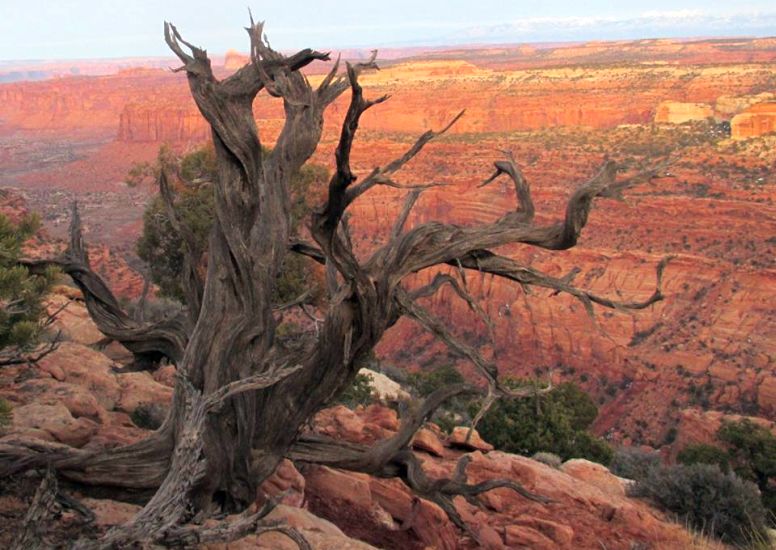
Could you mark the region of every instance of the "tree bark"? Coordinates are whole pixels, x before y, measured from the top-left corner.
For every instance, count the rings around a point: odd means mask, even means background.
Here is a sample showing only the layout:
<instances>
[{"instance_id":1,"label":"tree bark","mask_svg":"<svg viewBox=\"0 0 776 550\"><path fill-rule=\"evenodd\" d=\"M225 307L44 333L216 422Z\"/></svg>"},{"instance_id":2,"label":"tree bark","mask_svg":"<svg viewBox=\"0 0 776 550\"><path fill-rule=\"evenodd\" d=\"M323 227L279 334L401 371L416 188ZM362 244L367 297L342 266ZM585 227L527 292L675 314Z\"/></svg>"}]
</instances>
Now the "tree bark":
<instances>
[{"instance_id":1,"label":"tree bark","mask_svg":"<svg viewBox=\"0 0 776 550\"><path fill-rule=\"evenodd\" d=\"M102 547L139 537L146 541L187 540L227 533L229 537L259 525L259 517L246 518L238 527L212 530L184 529L188 501L201 518L217 512L243 511L257 498L257 488L285 457L403 479L420 496L436 501L459 527L467 529L451 502L455 494L471 498L493 488L508 487L533 500L546 501L507 479L476 485L467 484L464 459L451 480L430 480L408 447L413 433L444 399L472 388L446 387L404 418L399 434L368 449L303 435L302 428L316 412L345 390L383 335L403 315L408 315L476 365L487 386L487 401L521 395L499 385L496 365L456 337L416 302L447 284L482 318L485 314L466 290L463 271L469 269L573 295L591 312L593 305L621 309L642 309L662 299L660 287L664 264L658 266L656 292L644 302L617 302L574 287L571 276L556 278L492 253L489 248L518 243L554 250L574 247L597 197L618 197L623 189L659 175L660 169L618 183L614 163L608 162L570 197L561 222L543 226L534 224L535 209L529 186L512 155L495 163L495 172L483 185L504 174L513 180L518 206L494 223L466 227L434 222L405 229L412 209L426 185L406 186L408 196L386 243L362 260L355 255L347 227L347 208L377 184L400 188L390 177L463 115L461 111L441 132L427 131L400 157L358 181L350 166L350 153L362 113L387 99L366 100L358 80L361 71L376 67L374 57L339 74L339 60L315 90L299 70L314 60L328 60L328 55L307 49L288 57L272 50L263 40L263 23L250 22L251 62L224 80L215 79L206 52L186 42L172 24L165 23L165 41L183 64L193 99L212 129L219 175L214 185L215 218L209 242L207 275L201 281L191 260L182 279L188 301L187 315L155 324L137 323L122 312L106 285L89 269L75 208L70 250L61 263L85 294L89 310L101 330L137 353L169 357L176 363L178 374L171 411L163 426L145 441L103 453L7 443L0 445L0 475L46 464L67 476L86 483L161 488L137 518L102 541ZM326 201L310 216L310 231L315 244L290 239L290 178L309 159L320 141L325 108L349 88L351 97L336 150L336 170L329 183ZM320 327L287 337L279 337L272 298L284 257L290 250L326 266L329 298ZM252 109L253 100L262 89L283 101L286 121L271 154L264 157ZM440 265L457 266L463 285L451 276L437 276L429 286L411 292L401 285L405 276ZM175 228L174 201L163 173L159 184Z\"/></svg>"}]
</instances>

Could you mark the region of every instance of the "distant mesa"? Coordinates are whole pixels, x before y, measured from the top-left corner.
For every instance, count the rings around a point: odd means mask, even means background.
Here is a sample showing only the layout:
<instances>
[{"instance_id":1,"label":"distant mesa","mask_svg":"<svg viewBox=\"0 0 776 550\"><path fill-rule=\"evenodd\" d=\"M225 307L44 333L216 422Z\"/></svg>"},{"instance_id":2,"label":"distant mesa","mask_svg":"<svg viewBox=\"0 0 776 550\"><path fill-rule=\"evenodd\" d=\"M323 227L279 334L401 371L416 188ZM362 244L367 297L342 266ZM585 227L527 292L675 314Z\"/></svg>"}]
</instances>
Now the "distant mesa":
<instances>
[{"instance_id":1,"label":"distant mesa","mask_svg":"<svg viewBox=\"0 0 776 550\"><path fill-rule=\"evenodd\" d=\"M771 101L754 105L742 112L732 118L731 123L731 138L741 140L759 136L770 133L776 132L776 101Z\"/></svg>"},{"instance_id":2,"label":"distant mesa","mask_svg":"<svg viewBox=\"0 0 776 550\"><path fill-rule=\"evenodd\" d=\"M718 97L715 104L715 110L718 116L729 119L756 104L776 101L776 93L768 92L763 92L758 94L737 96L725 95Z\"/></svg>"},{"instance_id":3,"label":"distant mesa","mask_svg":"<svg viewBox=\"0 0 776 550\"><path fill-rule=\"evenodd\" d=\"M664 101L659 104L656 111L655 119L655 123L662 124L679 124L691 121L704 120L715 115L711 106L701 103L689 103L673 101Z\"/></svg>"},{"instance_id":4,"label":"distant mesa","mask_svg":"<svg viewBox=\"0 0 776 550\"><path fill-rule=\"evenodd\" d=\"M125 142L169 142L173 143L206 141L210 134L209 127L196 108L191 104L147 105L129 103L125 106L120 115L118 141Z\"/></svg>"},{"instance_id":5,"label":"distant mesa","mask_svg":"<svg viewBox=\"0 0 776 550\"><path fill-rule=\"evenodd\" d=\"M228 70L233 71L237 70L243 67L249 60L249 56L232 49L231 49L226 52L224 59L224 68Z\"/></svg>"}]
</instances>

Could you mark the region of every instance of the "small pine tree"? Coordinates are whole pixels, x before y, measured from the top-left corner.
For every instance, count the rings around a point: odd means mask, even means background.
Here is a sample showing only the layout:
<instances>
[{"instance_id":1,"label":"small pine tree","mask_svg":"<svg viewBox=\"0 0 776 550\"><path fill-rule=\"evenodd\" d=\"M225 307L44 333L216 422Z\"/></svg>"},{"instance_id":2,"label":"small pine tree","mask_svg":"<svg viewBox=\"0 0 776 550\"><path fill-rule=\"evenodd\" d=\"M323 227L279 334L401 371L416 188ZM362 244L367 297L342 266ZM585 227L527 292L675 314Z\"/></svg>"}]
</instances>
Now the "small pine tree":
<instances>
[{"instance_id":1,"label":"small pine tree","mask_svg":"<svg viewBox=\"0 0 776 550\"><path fill-rule=\"evenodd\" d=\"M56 269L47 269L41 274L32 274L26 267L19 265L23 243L36 232L40 225L39 218L34 215L25 216L19 223L13 223L7 216L0 214L0 352L4 356L25 352L36 344L42 328L40 320L44 310L41 301L56 276Z\"/></svg>"}]
</instances>

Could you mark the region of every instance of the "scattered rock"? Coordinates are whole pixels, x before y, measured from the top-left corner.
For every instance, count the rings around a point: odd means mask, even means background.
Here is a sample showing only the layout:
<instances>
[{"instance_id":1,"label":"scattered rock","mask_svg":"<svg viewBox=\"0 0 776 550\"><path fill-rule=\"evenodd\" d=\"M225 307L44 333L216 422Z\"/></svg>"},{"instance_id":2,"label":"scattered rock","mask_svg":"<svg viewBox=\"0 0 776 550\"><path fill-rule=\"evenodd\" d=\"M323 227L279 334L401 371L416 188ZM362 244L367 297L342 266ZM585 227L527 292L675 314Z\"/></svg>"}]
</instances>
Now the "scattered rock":
<instances>
[{"instance_id":1,"label":"scattered rock","mask_svg":"<svg viewBox=\"0 0 776 550\"><path fill-rule=\"evenodd\" d=\"M403 389L400 384L383 374L369 369L362 369L358 372L370 378L370 384L375 395L382 401L394 401L409 400L410 396L408 392Z\"/></svg>"},{"instance_id":2,"label":"scattered rock","mask_svg":"<svg viewBox=\"0 0 776 550\"><path fill-rule=\"evenodd\" d=\"M58 380L63 376L65 381L82 387L91 392L103 408L112 410L122 394L122 389L112 370L114 363L104 355L84 345L73 342L63 342L56 350L39 361L38 365L42 371L49 373ZM53 376L56 371L61 376Z\"/></svg>"},{"instance_id":3,"label":"scattered rock","mask_svg":"<svg viewBox=\"0 0 776 550\"><path fill-rule=\"evenodd\" d=\"M412 441L411 445L413 449L424 451L436 456L442 456L444 452L444 447L434 432L426 428L421 428L415 435Z\"/></svg>"},{"instance_id":4,"label":"scattered rock","mask_svg":"<svg viewBox=\"0 0 776 550\"><path fill-rule=\"evenodd\" d=\"M153 379L151 375L147 372L132 372L116 375L116 377L121 388L121 397L114 407L118 410L130 413L134 411L141 405L168 405L172 399L173 390L169 387L161 384Z\"/></svg>"},{"instance_id":5,"label":"scattered rock","mask_svg":"<svg viewBox=\"0 0 776 550\"><path fill-rule=\"evenodd\" d=\"M627 481L614 475L605 466L583 459L574 459L566 461L561 467L561 470L568 475L597 487L607 493L619 496L625 496L626 492L626 485Z\"/></svg>"},{"instance_id":6,"label":"scattered rock","mask_svg":"<svg viewBox=\"0 0 776 550\"><path fill-rule=\"evenodd\" d=\"M284 523L297 529L307 540L314 550L376 550L373 546L347 536L335 525L305 510L281 504L274 509L267 517L267 521L276 521ZM204 549L213 550L297 550L299 546L283 534L273 532L257 536L252 535L228 544L216 544L204 545Z\"/></svg>"},{"instance_id":7,"label":"scattered rock","mask_svg":"<svg viewBox=\"0 0 776 550\"><path fill-rule=\"evenodd\" d=\"M484 441L479 434L476 429L472 429L464 426L459 426L454 428L447 441L448 446L472 450L477 450L486 452L494 449L494 446Z\"/></svg>"},{"instance_id":8,"label":"scattered rock","mask_svg":"<svg viewBox=\"0 0 776 550\"><path fill-rule=\"evenodd\" d=\"M141 506L113 500L106 499L84 498L79 501L95 514L95 525L99 527L109 527L122 524L128 522L141 510Z\"/></svg>"},{"instance_id":9,"label":"scattered rock","mask_svg":"<svg viewBox=\"0 0 776 550\"><path fill-rule=\"evenodd\" d=\"M80 447L86 444L89 440L98 430L98 424L86 418L74 418L68 409L63 404L53 405L45 405L33 403L14 408L13 413L12 433L23 433L30 428L47 432L57 441L75 447Z\"/></svg>"},{"instance_id":10,"label":"scattered rock","mask_svg":"<svg viewBox=\"0 0 776 550\"><path fill-rule=\"evenodd\" d=\"M301 507L304 501L305 483L305 479L295 467L291 461L287 459L283 459L278 466L273 474L262 483L260 490L271 497L286 492L288 493L282 498L281 502L290 506Z\"/></svg>"}]
</instances>

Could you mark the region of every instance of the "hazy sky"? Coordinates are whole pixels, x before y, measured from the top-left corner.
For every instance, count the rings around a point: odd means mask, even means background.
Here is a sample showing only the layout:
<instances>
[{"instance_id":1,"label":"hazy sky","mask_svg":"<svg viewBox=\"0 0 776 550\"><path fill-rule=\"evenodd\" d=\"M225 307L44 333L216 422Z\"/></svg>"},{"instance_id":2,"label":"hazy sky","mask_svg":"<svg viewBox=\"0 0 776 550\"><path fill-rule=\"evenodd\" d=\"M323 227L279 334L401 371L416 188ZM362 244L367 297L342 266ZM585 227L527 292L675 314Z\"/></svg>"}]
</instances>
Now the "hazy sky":
<instances>
[{"instance_id":1,"label":"hazy sky","mask_svg":"<svg viewBox=\"0 0 776 550\"><path fill-rule=\"evenodd\" d=\"M186 39L215 53L231 48L246 50L247 36L243 29L248 20L248 5L257 19L267 21L266 31L272 45L278 48L314 47L319 48L455 44L460 43L552 41L683 36L776 36L776 3L772 0L714 2L710 0L650 0L646 1L602 0L356 0L120 0L93 1L79 0L0 0L0 60L115 57L169 55L162 37L162 21L169 20L175 23Z\"/></svg>"}]
</instances>

